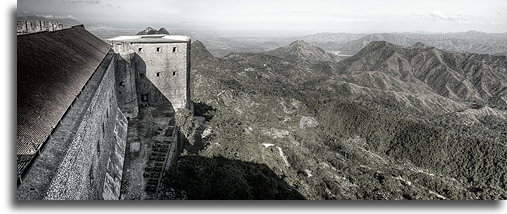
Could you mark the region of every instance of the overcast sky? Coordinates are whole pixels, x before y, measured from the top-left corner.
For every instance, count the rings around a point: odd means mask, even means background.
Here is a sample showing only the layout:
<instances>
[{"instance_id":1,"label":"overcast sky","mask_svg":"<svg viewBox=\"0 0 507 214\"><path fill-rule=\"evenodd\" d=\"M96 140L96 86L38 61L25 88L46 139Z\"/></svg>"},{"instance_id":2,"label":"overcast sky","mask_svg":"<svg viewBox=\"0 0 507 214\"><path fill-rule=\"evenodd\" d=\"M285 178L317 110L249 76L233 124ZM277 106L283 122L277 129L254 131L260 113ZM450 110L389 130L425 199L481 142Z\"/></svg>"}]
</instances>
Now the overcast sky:
<instances>
[{"instance_id":1,"label":"overcast sky","mask_svg":"<svg viewBox=\"0 0 507 214\"><path fill-rule=\"evenodd\" d=\"M301 34L328 32L368 33L379 32L413 32L417 31L434 32L453 32L473 30L488 32L507 32L507 0L304 0L144 0L18 0L18 15L32 15L65 16L74 17L81 22L91 27L142 28L147 26L173 28L185 28L191 30L197 30L214 31L219 33L240 35Z\"/></svg>"}]
</instances>

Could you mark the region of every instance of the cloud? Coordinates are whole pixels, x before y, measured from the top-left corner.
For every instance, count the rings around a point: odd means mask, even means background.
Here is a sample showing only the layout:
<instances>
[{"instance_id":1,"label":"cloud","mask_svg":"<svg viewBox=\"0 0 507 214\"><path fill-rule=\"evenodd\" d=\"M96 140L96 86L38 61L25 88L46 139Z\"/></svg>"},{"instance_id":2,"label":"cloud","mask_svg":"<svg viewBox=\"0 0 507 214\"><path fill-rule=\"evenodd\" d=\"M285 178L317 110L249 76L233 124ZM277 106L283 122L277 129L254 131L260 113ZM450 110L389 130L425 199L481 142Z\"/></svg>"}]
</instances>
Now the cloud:
<instances>
[{"instance_id":1,"label":"cloud","mask_svg":"<svg viewBox=\"0 0 507 214\"><path fill-rule=\"evenodd\" d=\"M411 14L414 16L418 19L423 21L430 22L448 22L458 24L467 24L476 23L477 21L472 16L464 14L448 14L437 11L428 11L430 12L419 14Z\"/></svg>"},{"instance_id":2,"label":"cloud","mask_svg":"<svg viewBox=\"0 0 507 214\"><path fill-rule=\"evenodd\" d=\"M100 0L65 0L64 3L79 4L99 4L100 2Z\"/></svg>"},{"instance_id":3,"label":"cloud","mask_svg":"<svg viewBox=\"0 0 507 214\"><path fill-rule=\"evenodd\" d=\"M119 6L114 6L111 4L106 4L107 7L115 9L115 8L120 9L123 7Z\"/></svg>"},{"instance_id":4,"label":"cloud","mask_svg":"<svg viewBox=\"0 0 507 214\"><path fill-rule=\"evenodd\" d=\"M452 21L461 21L464 19L463 15L460 14L456 15L448 15L440 12L434 11L430 11L429 13L429 17L435 20Z\"/></svg>"},{"instance_id":5,"label":"cloud","mask_svg":"<svg viewBox=\"0 0 507 214\"><path fill-rule=\"evenodd\" d=\"M38 14L34 16L42 17L48 19L73 19L77 20L74 16L70 15L65 16L61 16L50 14Z\"/></svg>"}]
</instances>

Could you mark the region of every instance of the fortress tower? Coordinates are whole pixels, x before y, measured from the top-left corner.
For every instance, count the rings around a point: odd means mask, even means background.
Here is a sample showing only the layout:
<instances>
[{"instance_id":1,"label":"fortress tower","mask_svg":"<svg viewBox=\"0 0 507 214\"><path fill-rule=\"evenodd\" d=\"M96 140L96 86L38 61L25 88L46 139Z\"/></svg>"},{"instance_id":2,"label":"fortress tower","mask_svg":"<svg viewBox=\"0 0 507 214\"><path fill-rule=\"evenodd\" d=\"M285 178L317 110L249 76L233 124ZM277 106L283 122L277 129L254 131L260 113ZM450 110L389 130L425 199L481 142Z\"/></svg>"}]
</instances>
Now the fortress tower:
<instances>
[{"instance_id":1,"label":"fortress tower","mask_svg":"<svg viewBox=\"0 0 507 214\"><path fill-rule=\"evenodd\" d=\"M17 182L17 200L95 200L99 199L120 200L121 187L134 188L136 193L143 192L142 198L156 196L157 186L163 174L175 160L182 144L179 128L175 122L175 113L180 109L193 109L190 97L190 38L186 36L159 35L116 37L105 42L87 31L82 24L66 29L17 35L17 42ZM138 169L124 172L124 164L128 161L143 163ZM142 128L146 125L156 130ZM127 166L139 166L128 162ZM47 22L43 27L50 27Z\"/></svg>"},{"instance_id":2,"label":"fortress tower","mask_svg":"<svg viewBox=\"0 0 507 214\"><path fill-rule=\"evenodd\" d=\"M186 36L158 34L160 35L147 35L123 36L107 39L114 51L124 57L127 55L135 55L130 57L131 71L124 71L131 73L135 78L127 78L125 81L119 80L119 88L129 86L136 85L137 95L139 104L145 104L156 105L163 104L163 100L168 100L174 109L191 108L190 95L190 37ZM128 77L129 74L122 75Z\"/></svg>"}]
</instances>

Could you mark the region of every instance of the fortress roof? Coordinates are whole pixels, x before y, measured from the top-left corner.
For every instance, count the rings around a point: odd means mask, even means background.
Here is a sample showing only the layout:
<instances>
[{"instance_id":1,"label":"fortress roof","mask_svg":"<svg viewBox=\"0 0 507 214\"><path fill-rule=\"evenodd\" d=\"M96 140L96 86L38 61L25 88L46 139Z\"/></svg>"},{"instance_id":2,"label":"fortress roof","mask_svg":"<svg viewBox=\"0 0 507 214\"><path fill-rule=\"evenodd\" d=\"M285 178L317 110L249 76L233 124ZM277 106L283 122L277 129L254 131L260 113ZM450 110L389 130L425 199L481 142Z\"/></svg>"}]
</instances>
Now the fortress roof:
<instances>
[{"instance_id":1,"label":"fortress roof","mask_svg":"<svg viewBox=\"0 0 507 214\"><path fill-rule=\"evenodd\" d=\"M81 90L107 54L110 49L109 45L86 30L82 25L62 30L22 35L17 36L17 155L33 155L50 134Z\"/></svg>"},{"instance_id":2,"label":"fortress roof","mask_svg":"<svg viewBox=\"0 0 507 214\"><path fill-rule=\"evenodd\" d=\"M135 43L176 43L187 42L191 41L189 36L179 35L156 34L155 34L151 35L144 35L124 36L120 36L108 39L106 40L111 41L121 41Z\"/></svg>"}]
</instances>

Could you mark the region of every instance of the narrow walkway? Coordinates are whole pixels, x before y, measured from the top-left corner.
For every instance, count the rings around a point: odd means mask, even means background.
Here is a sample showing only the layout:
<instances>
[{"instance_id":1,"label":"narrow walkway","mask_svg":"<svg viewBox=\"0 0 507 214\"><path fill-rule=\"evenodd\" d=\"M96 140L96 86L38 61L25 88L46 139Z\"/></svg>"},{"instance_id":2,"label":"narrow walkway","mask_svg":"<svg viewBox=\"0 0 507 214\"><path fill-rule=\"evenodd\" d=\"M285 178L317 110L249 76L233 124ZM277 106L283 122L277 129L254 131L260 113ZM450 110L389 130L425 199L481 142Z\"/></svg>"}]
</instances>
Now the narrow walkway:
<instances>
[{"instance_id":1,"label":"narrow walkway","mask_svg":"<svg viewBox=\"0 0 507 214\"><path fill-rule=\"evenodd\" d=\"M157 191L159 187L160 180L163 175L164 170L169 168L168 164L172 162L177 148L177 130L175 127L174 111L171 106L159 106L155 107L151 106L143 107L140 106L138 117L129 121L129 125L127 143L127 148L124 171L124 178L122 182L121 200L144 200L157 199Z\"/></svg>"}]
</instances>

